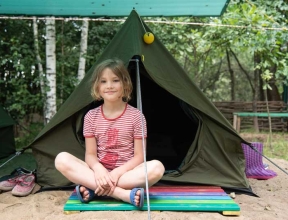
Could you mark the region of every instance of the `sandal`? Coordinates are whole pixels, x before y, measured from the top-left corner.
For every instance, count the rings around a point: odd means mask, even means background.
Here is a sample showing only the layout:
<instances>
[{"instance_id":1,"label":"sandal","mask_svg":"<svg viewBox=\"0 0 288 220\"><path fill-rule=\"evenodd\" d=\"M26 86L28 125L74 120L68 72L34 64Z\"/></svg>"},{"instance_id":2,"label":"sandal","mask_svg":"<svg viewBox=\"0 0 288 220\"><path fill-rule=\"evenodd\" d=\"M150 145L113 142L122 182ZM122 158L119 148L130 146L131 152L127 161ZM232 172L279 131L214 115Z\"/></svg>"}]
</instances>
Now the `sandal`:
<instances>
[{"instance_id":1,"label":"sandal","mask_svg":"<svg viewBox=\"0 0 288 220\"><path fill-rule=\"evenodd\" d=\"M83 185L77 185L76 187L76 191L78 199L83 203L87 203L91 201L94 197L95 196L95 192L92 190L86 187L85 187L88 191L89 192L89 196L87 200L84 200L80 191L80 187Z\"/></svg>"},{"instance_id":2,"label":"sandal","mask_svg":"<svg viewBox=\"0 0 288 220\"><path fill-rule=\"evenodd\" d=\"M131 204L138 208L142 208L144 204L144 189L142 188L133 188L130 193L130 200ZM139 206L137 206L134 200L136 194L139 189L140 191L140 201Z\"/></svg>"},{"instance_id":3,"label":"sandal","mask_svg":"<svg viewBox=\"0 0 288 220\"><path fill-rule=\"evenodd\" d=\"M17 196L25 196L29 195L32 191L35 185L35 176L32 174L28 174L30 175L24 175L18 179L18 181L17 185L13 188L12 193L12 195Z\"/></svg>"}]
</instances>

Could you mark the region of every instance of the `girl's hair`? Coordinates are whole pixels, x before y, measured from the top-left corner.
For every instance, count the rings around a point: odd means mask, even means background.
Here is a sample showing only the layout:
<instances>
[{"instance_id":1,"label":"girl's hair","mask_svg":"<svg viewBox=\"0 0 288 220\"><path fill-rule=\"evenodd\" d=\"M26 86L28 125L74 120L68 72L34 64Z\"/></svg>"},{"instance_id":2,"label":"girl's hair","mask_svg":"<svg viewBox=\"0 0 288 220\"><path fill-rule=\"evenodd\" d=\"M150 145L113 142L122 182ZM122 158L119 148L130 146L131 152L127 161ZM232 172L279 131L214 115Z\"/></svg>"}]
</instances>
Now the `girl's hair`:
<instances>
[{"instance_id":1,"label":"girl's hair","mask_svg":"<svg viewBox=\"0 0 288 220\"><path fill-rule=\"evenodd\" d=\"M93 73L91 80L91 93L92 97L96 100L102 100L102 98L99 93L99 88L100 80L102 73L104 69L108 68L119 78L123 88L123 101L127 102L131 99L131 95L133 87L129 73L123 62L119 59L116 58L112 59L108 59L104 61L97 65L97 66Z\"/></svg>"}]
</instances>

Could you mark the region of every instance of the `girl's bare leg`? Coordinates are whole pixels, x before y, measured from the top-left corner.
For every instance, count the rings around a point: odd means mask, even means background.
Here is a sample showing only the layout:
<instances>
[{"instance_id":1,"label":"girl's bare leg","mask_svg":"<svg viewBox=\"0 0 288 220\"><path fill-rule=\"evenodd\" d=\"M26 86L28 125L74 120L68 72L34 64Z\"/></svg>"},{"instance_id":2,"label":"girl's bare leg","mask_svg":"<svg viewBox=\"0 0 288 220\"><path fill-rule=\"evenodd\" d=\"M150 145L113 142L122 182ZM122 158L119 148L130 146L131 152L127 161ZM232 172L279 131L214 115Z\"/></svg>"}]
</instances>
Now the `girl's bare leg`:
<instances>
[{"instance_id":1,"label":"girl's bare leg","mask_svg":"<svg viewBox=\"0 0 288 220\"><path fill-rule=\"evenodd\" d=\"M117 186L111 196L117 199L120 199L126 202L131 203L130 200L130 195L131 189L135 188L136 187L146 188L146 179L144 163L143 163L138 166L122 175L119 179L117 185ZM159 181L162 177L164 173L165 169L163 165L160 161L154 160L146 162L147 166L147 173L148 187L152 186L153 185ZM140 192L138 191L134 199L136 205L139 205L140 197Z\"/></svg>"},{"instance_id":2,"label":"girl's bare leg","mask_svg":"<svg viewBox=\"0 0 288 220\"><path fill-rule=\"evenodd\" d=\"M55 161L55 166L57 170L61 172L64 176L72 182L76 184L83 185L87 187L92 189L96 189L96 184L95 182L94 173L85 162L81 160L69 153L65 152L61 152L56 156Z\"/></svg>"},{"instance_id":3,"label":"girl's bare leg","mask_svg":"<svg viewBox=\"0 0 288 220\"><path fill-rule=\"evenodd\" d=\"M58 154L55 160L55 167L68 179L73 183L81 185L86 187L80 187L84 200L89 197L87 188L95 190L97 187L95 180L94 173L88 166L85 162L66 152L63 152ZM118 181L117 186L111 196L112 197L130 203L130 193L132 188L139 187L146 188L146 183L144 163L140 165L129 171L121 176ZM159 181L163 175L165 170L161 162L156 160L152 160L147 162L147 166L148 184L149 187ZM135 202L138 206L140 199L140 192L138 191L135 197Z\"/></svg>"}]
</instances>

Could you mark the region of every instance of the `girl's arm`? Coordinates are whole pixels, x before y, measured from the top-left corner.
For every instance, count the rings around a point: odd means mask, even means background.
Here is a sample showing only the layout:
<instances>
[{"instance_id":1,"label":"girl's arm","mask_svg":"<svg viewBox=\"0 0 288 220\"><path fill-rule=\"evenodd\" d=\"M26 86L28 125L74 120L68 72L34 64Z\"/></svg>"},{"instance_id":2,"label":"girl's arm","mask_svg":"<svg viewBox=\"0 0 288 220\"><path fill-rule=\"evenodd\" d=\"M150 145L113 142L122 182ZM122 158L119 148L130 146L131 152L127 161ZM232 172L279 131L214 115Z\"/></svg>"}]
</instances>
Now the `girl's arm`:
<instances>
[{"instance_id":1,"label":"girl's arm","mask_svg":"<svg viewBox=\"0 0 288 220\"><path fill-rule=\"evenodd\" d=\"M124 164L116 168L112 171L111 172L112 177L116 180L116 183L114 184L117 184L118 180L122 175L128 171L133 169L140 164L144 162L144 158L143 147L142 139L134 139L134 157L128 161ZM146 147L146 139L144 139L145 149Z\"/></svg>"},{"instance_id":2,"label":"girl's arm","mask_svg":"<svg viewBox=\"0 0 288 220\"><path fill-rule=\"evenodd\" d=\"M99 163L97 156L97 146L95 137L91 137L87 138L86 136L85 141L85 145L86 149L85 154L85 161L89 166L93 171L95 166L96 167Z\"/></svg>"},{"instance_id":3,"label":"girl's arm","mask_svg":"<svg viewBox=\"0 0 288 220\"><path fill-rule=\"evenodd\" d=\"M94 172L94 175L97 188L96 187L95 193L98 195L106 194L108 190L108 192L112 190L114 190L115 184L108 170L98 161L97 154L97 145L96 140L93 136L93 138L85 138L85 144L86 148L85 157L85 161Z\"/></svg>"}]
</instances>

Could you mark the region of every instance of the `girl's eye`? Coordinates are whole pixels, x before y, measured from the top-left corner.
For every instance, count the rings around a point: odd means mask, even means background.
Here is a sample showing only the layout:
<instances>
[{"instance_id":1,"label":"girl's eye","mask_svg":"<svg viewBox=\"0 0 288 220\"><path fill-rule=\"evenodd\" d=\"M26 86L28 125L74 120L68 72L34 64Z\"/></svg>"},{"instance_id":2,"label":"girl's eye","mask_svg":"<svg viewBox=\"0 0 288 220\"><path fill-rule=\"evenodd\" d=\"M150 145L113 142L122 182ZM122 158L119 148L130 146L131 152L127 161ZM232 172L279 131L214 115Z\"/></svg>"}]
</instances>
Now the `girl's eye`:
<instances>
[{"instance_id":1,"label":"girl's eye","mask_svg":"<svg viewBox=\"0 0 288 220\"><path fill-rule=\"evenodd\" d=\"M118 79L116 79L112 81L116 82L119 82L121 80Z\"/></svg>"},{"instance_id":2,"label":"girl's eye","mask_svg":"<svg viewBox=\"0 0 288 220\"><path fill-rule=\"evenodd\" d=\"M100 83L106 83L106 81L105 80L101 80Z\"/></svg>"}]
</instances>

